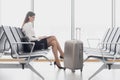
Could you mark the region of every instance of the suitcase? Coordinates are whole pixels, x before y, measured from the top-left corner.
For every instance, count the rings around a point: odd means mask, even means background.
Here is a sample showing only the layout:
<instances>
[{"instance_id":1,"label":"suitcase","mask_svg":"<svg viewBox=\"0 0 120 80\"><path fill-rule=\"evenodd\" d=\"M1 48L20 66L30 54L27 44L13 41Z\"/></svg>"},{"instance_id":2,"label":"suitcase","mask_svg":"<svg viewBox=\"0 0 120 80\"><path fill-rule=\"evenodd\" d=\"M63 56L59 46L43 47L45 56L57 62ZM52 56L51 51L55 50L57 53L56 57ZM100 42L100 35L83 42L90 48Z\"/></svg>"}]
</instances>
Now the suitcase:
<instances>
[{"instance_id":1,"label":"suitcase","mask_svg":"<svg viewBox=\"0 0 120 80\"><path fill-rule=\"evenodd\" d=\"M73 73L74 72L75 72L76 69L80 69L82 73L83 65L83 43L80 39L80 36L81 28L78 28L77 26L76 31L76 39L74 40L69 40L65 42L64 53L64 67L67 68L71 69Z\"/></svg>"},{"instance_id":2,"label":"suitcase","mask_svg":"<svg viewBox=\"0 0 120 80\"><path fill-rule=\"evenodd\" d=\"M80 69L82 73L83 65L83 42L79 40L69 40L65 42L64 53L64 67L67 68L71 69L73 73L74 72L75 72L76 69Z\"/></svg>"}]
</instances>

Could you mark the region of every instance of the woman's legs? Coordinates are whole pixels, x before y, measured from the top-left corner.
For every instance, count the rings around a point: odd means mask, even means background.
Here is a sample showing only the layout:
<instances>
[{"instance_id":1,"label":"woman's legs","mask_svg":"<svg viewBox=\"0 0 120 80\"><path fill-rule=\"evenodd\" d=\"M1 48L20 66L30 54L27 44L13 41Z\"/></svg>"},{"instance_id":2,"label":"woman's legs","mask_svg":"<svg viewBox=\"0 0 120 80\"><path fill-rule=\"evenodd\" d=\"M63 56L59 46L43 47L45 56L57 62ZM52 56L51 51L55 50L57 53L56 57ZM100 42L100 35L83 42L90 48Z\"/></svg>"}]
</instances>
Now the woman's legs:
<instances>
[{"instance_id":1,"label":"woman's legs","mask_svg":"<svg viewBox=\"0 0 120 80\"><path fill-rule=\"evenodd\" d=\"M62 50L58 41L55 36L51 36L47 38L48 40L48 44L52 42L50 41L56 41L57 49L59 52L61 57L62 56L63 57L64 56L64 52Z\"/></svg>"},{"instance_id":2,"label":"woman's legs","mask_svg":"<svg viewBox=\"0 0 120 80\"><path fill-rule=\"evenodd\" d=\"M49 45L53 46L52 47L52 51L54 55L55 61L57 64L57 65L61 67L60 61L59 61L57 48L56 41L52 41Z\"/></svg>"},{"instance_id":3,"label":"woman's legs","mask_svg":"<svg viewBox=\"0 0 120 80\"><path fill-rule=\"evenodd\" d=\"M58 50L60 52L60 56L64 57L63 56L64 54L57 40L54 36L51 36L47 38L48 46L52 46L52 50L54 54L56 64L61 67L60 62L58 56Z\"/></svg>"}]
</instances>

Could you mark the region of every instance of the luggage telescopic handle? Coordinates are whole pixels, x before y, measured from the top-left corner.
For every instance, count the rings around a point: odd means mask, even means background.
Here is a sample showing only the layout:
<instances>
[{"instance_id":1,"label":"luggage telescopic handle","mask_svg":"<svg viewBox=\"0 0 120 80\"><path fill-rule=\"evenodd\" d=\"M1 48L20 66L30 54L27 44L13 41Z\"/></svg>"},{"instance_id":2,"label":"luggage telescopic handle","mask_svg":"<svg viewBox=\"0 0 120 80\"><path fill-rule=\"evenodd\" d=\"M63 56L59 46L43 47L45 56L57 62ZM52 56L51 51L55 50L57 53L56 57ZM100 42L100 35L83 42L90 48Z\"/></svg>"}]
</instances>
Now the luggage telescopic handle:
<instances>
[{"instance_id":1,"label":"luggage telescopic handle","mask_svg":"<svg viewBox=\"0 0 120 80\"><path fill-rule=\"evenodd\" d=\"M76 27L76 40L81 40L81 28L80 27Z\"/></svg>"}]
</instances>

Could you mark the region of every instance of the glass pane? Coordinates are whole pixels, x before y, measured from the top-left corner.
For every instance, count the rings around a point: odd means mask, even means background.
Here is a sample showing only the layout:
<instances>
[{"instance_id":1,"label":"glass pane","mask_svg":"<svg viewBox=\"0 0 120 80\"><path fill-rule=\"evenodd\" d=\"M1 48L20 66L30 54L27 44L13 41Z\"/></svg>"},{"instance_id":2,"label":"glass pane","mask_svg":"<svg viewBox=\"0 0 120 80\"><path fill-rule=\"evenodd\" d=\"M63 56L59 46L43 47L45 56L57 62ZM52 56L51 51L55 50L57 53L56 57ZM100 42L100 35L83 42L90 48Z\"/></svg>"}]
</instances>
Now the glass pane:
<instances>
[{"instance_id":1,"label":"glass pane","mask_svg":"<svg viewBox=\"0 0 120 80\"><path fill-rule=\"evenodd\" d=\"M115 0L116 4L115 2L116 7L115 5L116 10L115 8L116 11L115 13L116 23L116 27L119 27L120 25L120 0Z\"/></svg>"},{"instance_id":2,"label":"glass pane","mask_svg":"<svg viewBox=\"0 0 120 80\"><path fill-rule=\"evenodd\" d=\"M70 0L35 0L34 8L36 15L35 24L34 24L36 32L37 35L39 36L43 36L52 35L56 36L62 46L63 46L65 41L68 40L72 39L70 38L71 36L71 22L70 24L71 16L70 17L71 13L70 11L71 9L70 5L71 5L70 1L71 2Z\"/></svg>"},{"instance_id":3,"label":"glass pane","mask_svg":"<svg viewBox=\"0 0 120 80\"><path fill-rule=\"evenodd\" d=\"M108 27L111 27L111 0L76 0L76 4L75 8L76 6L75 19L76 25L74 26L82 28L81 29L81 39L84 43L84 46L88 46L87 41L88 38L96 39L100 38L100 40L103 36L105 32ZM97 40L95 44L95 41L94 41L90 44L92 44L92 47L96 47L96 43L98 42Z\"/></svg>"},{"instance_id":4,"label":"glass pane","mask_svg":"<svg viewBox=\"0 0 120 80\"><path fill-rule=\"evenodd\" d=\"M30 0L1 0L1 10L2 8L1 13L1 24L4 25L10 26L14 26L18 27L19 25L19 28L22 24L25 17L25 15L28 11L29 9L30 11Z\"/></svg>"},{"instance_id":5,"label":"glass pane","mask_svg":"<svg viewBox=\"0 0 120 80\"><path fill-rule=\"evenodd\" d=\"M1 0L0 1L0 26L1 24Z\"/></svg>"}]
</instances>

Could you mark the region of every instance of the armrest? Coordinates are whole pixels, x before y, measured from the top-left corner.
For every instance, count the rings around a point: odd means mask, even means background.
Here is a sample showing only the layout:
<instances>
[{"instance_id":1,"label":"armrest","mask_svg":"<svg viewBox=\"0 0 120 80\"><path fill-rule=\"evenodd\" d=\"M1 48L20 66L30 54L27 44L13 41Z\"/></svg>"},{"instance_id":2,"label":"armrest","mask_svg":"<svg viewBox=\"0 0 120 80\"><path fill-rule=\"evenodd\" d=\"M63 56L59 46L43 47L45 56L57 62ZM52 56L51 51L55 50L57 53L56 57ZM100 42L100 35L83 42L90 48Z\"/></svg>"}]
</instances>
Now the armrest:
<instances>
[{"instance_id":1,"label":"armrest","mask_svg":"<svg viewBox=\"0 0 120 80\"><path fill-rule=\"evenodd\" d=\"M93 42L93 40L98 41L98 43L97 48L99 45L100 41L99 37L98 39L96 38L88 38L87 41L89 48L91 48L90 43L91 39Z\"/></svg>"},{"instance_id":2,"label":"armrest","mask_svg":"<svg viewBox=\"0 0 120 80\"><path fill-rule=\"evenodd\" d=\"M109 60L107 61L104 59L107 58L107 56L104 54L104 52L101 51L102 57L103 58L103 61L104 63L111 63L112 62L113 64L118 57L118 54L120 59L120 55L119 52L116 51L116 53L114 53L113 55L111 55L111 57L109 59L111 58L112 59L111 62L109 62ZM116 45L120 45L120 43L106 43L106 44L116 44ZM109 57L109 56L108 57Z\"/></svg>"},{"instance_id":3,"label":"armrest","mask_svg":"<svg viewBox=\"0 0 120 80\"><path fill-rule=\"evenodd\" d=\"M33 47L34 49L35 43L33 42L16 42L12 43L13 45L16 44L32 44L32 47L28 57L27 63L31 62L30 61L31 54L33 51ZM19 56L16 51L17 59L19 60ZM19 61L19 62L20 62L21 61Z\"/></svg>"}]
</instances>

